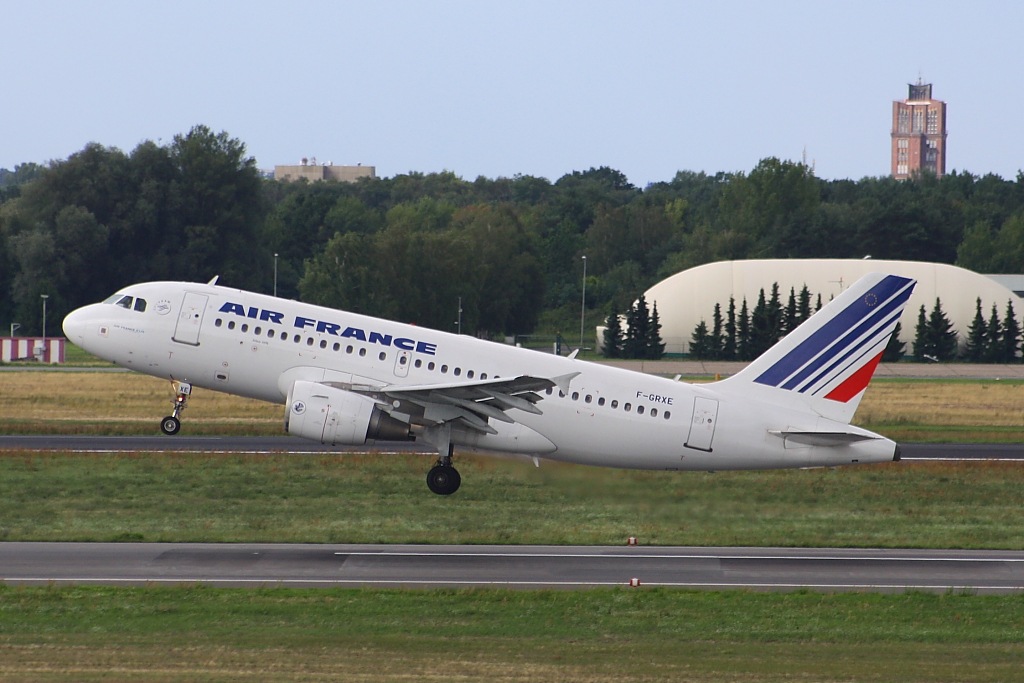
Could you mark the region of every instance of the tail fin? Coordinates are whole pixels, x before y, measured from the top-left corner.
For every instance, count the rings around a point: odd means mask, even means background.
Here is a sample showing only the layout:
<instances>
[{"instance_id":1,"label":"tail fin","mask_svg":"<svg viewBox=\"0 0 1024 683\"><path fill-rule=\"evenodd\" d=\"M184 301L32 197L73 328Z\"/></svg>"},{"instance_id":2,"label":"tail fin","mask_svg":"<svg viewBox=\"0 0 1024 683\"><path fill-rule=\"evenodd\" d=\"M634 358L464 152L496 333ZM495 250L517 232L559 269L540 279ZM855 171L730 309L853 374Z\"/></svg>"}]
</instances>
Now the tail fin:
<instances>
[{"instance_id":1,"label":"tail fin","mask_svg":"<svg viewBox=\"0 0 1024 683\"><path fill-rule=\"evenodd\" d=\"M742 393L753 398L802 410L846 423L851 420L916 284L915 280L893 275L870 273L862 278L739 373L715 385L724 393Z\"/></svg>"}]
</instances>

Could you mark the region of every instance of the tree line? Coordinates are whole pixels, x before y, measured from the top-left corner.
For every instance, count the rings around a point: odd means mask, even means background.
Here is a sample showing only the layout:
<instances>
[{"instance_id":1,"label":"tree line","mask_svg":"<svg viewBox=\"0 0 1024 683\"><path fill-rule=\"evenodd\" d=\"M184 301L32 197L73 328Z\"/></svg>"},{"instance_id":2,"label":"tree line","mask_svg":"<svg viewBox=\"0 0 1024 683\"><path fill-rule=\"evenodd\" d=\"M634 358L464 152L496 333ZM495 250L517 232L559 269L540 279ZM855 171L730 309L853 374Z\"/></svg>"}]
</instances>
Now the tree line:
<instances>
[{"instance_id":1,"label":"tree line","mask_svg":"<svg viewBox=\"0 0 1024 683\"><path fill-rule=\"evenodd\" d=\"M954 263L983 272L1024 272L1024 174L1012 180L960 172L899 182L887 177L824 181L802 164L769 157L747 172L678 172L672 179L637 188L620 172L606 167L571 172L555 180L527 175L466 180L453 173L409 173L355 182L287 182L263 178L240 140L200 125L164 144L145 141L129 152L92 143L66 159L0 170L0 323L20 321L26 334L40 331L40 294L48 294L50 312L56 318L77 306L96 301L133 282L160 279L208 280L216 274L226 286L273 292L275 267L280 295L454 331L459 296L463 298L463 330L482 336L546 333L572 328L579 315L583 289L583 256L587 255L586 302L588 320L605 319L613 310L626 312L650 285L681 270L716 260L754 258L886 258Z\"/></svg>"},{"instance_id":2,"label":"tree line","mask_svg":"<svg viewBox=\"0 0 1024 683\"><path fill-rule=\"evenodd\" d=\"M754 360L796 328L822 307L821 294L818 295L812 312L810 292L805 284L798 295L792 287L786 305L781 303L778 283L774 283L767 298L762 287L755 307L749 314L745 296L737 313L734 297L730 297L727 310L723 317L721 303L714 304L711 327L702 318L695 327L690 340L689 357L702 360ZM976 300L976 313L960 352L960 336L944 311L939 297L929 314L923 304L919 309L913 344L912 359L917 362L941 362L959 359L975 363L1021 363L1022 324L1017 320L1012 301L1008 301L1002 318L995 303L987 320L982 311L981 297ZM882 362L898 362L906 357L906 342L901 342L902 324L898 322L883 354Z\"/></svg>"}]
</instances>

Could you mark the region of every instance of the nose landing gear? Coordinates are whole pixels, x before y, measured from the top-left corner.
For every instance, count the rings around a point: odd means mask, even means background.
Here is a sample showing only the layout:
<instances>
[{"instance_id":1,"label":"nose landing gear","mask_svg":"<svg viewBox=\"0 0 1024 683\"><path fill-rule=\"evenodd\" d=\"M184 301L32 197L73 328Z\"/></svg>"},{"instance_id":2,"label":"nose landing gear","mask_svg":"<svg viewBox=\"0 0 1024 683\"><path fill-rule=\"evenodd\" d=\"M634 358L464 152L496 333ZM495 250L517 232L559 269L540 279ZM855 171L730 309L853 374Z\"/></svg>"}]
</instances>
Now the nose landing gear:
<instances>
[{"instance_id":1,"label":"nose landing gear","mask_svg":"<svg viewBox=\"0 0 1024 683\"><path fill-rule=\"evenodd\" d=\"M175 392L175 397L173 401L174 407L171 415L164 418L161 422L160 427L162 432L167 435L176 435L180 430L181 425L179 417L181 413L186 407L188 397L191 393L191 385L185 382L172 381L172 387Z\"/></svg>"}]
</instances>

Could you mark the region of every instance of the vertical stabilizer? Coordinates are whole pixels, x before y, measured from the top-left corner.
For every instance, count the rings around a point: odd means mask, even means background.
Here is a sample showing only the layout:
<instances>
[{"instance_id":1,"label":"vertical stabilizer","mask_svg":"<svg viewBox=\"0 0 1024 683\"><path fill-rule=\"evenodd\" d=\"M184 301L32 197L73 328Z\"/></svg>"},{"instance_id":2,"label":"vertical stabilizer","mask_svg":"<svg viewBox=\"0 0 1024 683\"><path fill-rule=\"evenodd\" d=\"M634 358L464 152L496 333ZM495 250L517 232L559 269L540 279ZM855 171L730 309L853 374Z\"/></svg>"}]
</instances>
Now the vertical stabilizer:
<instances>
[{"instance_id":1,"label":"vertical stabilizer","mask_svg":"<svg viewBox=\"0 0 1024 683\"><path fill-rule=\"evenodd\" d=\"M847 423L851 420L916 284L916 280L872 272L862 278L739 373L715 385L723 393L741 393L748 397L818 414L827 418Z\"/></svg>"}]
</instances>

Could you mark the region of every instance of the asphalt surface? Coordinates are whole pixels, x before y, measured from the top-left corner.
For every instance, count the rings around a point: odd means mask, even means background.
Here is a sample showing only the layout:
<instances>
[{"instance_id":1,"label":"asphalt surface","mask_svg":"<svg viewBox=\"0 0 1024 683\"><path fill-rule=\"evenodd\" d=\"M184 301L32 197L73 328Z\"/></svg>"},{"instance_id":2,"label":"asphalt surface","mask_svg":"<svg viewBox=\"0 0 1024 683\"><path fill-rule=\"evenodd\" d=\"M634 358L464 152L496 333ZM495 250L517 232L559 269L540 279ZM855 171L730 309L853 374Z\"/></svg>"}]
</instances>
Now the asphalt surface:
<instances>
[{"instance_id":1,"label":"asphalt surface","mask_svg":"<svg viewBox=\"0 0 1024 683\"><path fill-rule=\"evenodd\" d=\"M374 445L334 447L290 436L266 437L133 436L40 435L36 436L0 436L0 450L20 450L83 453L157 452L214 453L245 453L268 454L274 453L313 454L325 452L358 453L362 452L395 453L433 453L429 446L412 442L378 442ZM901 445L902 458L906 460L1024 460L1024 444L933 444L910 443Z\"/></svg>"},{"instance_id":2,"label":"asphalt surface","mask_svg":"<svg viewBox=\"0 0 1024 683\"><path fill-rule=\"evenodd\" d=\"M981 593L1013 593L1024 588L1024 551L996 551L751 548L634 547L471 546L92 543L44 543L0 542L0 579L10 585L67 584L126 585L197 583L254 587L270 585L301 587L368 586L394 587L483 586L576 588L627 585L634 579L647 586L670 586L700 589L750 588L758 590L791 590L803 587L824 591L864 591L897 592L911 589L930 591L967 589Z\"/></svg>"}]
</instances>

